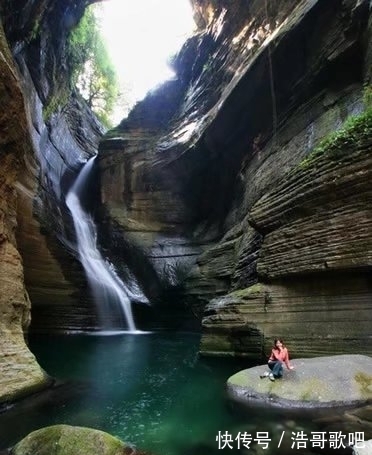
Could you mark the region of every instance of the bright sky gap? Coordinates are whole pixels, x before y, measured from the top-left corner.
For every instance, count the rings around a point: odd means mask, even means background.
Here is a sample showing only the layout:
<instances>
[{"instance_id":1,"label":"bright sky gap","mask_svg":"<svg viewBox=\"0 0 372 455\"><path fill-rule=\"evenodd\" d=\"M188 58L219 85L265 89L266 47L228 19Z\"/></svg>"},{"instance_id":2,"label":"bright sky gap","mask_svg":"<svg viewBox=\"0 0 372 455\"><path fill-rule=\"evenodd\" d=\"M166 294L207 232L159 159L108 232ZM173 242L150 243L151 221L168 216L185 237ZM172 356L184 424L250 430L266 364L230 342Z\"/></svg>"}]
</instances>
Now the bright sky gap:
<instances>
[{"instance_id":1,"label":"bright sky gap","mask_svg":"<svg viewBox=\"0 0 372 455\"><path fill-rule=\"evenodd\" d=\"M172 78L174 74L167 64L168 59L177 52L195 27L189 0L110 0L99 3L99 13L101 17L102 33L106 42L113 63L116 69L120 85L124 93L128 93L131 103L142 99L149 90L165 80ZM113 116L114 123L118 123L127 114L117 110Z\"/></svg>"}]
</instances>

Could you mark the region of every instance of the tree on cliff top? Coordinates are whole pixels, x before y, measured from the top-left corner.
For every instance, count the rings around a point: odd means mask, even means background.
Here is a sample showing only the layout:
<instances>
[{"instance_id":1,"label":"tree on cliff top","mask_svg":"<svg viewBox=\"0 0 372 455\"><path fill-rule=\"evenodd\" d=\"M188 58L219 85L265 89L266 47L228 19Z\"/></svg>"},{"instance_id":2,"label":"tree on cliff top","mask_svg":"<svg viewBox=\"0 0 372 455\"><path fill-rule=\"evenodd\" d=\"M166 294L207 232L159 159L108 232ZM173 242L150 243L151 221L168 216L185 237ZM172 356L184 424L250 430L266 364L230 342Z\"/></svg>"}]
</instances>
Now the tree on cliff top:
<instances>
[{"instance_id":1,"label":"tree on cliff top","mask_svg":"<svg viewBox=\"0 0 372 455\"><path fill-rule=\"evenodd\" d=\"M99 22L93 6L87 8L85 13L78 25L71 31L68 42L68 57L72 75L71 82L77 88L92 110L106 127L111 127L110 118L116 99L119 95L117 76L106 47L100 32Z\"/></svg>"}]
</instances>

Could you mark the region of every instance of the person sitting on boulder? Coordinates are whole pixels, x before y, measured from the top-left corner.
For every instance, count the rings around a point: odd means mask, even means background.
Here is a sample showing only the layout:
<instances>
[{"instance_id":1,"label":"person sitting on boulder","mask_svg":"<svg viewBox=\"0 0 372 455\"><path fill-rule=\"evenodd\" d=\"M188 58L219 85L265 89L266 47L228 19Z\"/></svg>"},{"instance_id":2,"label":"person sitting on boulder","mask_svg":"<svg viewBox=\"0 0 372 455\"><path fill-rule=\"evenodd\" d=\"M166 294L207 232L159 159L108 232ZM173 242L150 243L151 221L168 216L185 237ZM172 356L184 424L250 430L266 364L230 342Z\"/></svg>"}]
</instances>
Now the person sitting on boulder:
<instances>
[{"instance_id":1,"label":"person sitting on boulder","mask_svg":"<svg viewBox=\"0 0 372 455\"><path fill-rule=\"evenodd\" d=\"M270 381L275 381L276 378L281 378L283 374L283 363L285 364L288 370L293 370L294 368L289 361L289 355L288 350L285 346L282 340L278 338L274 340L274 345L271 351L271 354L268 361L268 366L271 371L265 373L261 375L261 378L265 377L269 377Z\"/></svg>"}]
</instances>

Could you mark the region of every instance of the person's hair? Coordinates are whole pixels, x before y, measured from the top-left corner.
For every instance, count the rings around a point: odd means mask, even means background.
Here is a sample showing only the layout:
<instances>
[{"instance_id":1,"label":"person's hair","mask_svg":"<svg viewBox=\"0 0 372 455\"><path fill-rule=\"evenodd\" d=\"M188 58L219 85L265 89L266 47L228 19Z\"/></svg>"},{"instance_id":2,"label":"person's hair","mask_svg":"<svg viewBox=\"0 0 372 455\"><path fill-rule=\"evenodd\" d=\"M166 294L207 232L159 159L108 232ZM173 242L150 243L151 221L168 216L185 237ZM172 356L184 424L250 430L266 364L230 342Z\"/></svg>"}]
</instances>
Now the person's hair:
<instances>
[{"instance_id":1,"label":"person's hair","mask_svg":"<svg viewBox=\"0 0 372 455\"><path fill-rule=\"evenodd\" d=\"M277 346L276 345L278 341L282 343L283 347L284 345L283 339L279 338L275 338L274 341L274 348L277 349Z\"/></svg>"}]
</instances>

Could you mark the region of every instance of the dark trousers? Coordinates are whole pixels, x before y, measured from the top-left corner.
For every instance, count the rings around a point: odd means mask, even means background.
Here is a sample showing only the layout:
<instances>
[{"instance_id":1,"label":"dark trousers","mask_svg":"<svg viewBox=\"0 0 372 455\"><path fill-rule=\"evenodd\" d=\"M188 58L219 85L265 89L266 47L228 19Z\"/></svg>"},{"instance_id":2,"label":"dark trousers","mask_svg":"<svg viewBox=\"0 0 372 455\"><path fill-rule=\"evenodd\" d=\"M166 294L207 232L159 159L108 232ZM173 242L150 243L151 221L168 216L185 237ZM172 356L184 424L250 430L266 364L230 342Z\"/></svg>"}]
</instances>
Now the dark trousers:
<instances>
[{"instance_id":1,"label":"dark trousers","mask_svg":"<svg viewBox=\"0 0 372 455\"><path fill-rule=\"evenodd\" d=\"M268 365L273 374L275 378L279 378L283 376L283 364L282 362L278 360L279 361L270 361L269 360Z\"/></svg>"}]
</instances>

